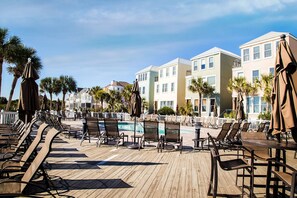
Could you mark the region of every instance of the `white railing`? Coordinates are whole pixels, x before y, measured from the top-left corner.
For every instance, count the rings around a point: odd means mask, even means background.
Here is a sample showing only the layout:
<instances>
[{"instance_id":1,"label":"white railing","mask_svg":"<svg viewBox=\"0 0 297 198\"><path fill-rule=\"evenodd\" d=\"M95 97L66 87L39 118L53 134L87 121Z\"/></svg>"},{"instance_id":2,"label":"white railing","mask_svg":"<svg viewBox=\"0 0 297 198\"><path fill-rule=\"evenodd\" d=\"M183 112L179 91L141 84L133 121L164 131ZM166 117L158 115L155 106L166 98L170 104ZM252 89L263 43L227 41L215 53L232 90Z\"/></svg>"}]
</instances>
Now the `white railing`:
<instances>
[{"instance_id":1,"label":"white railing","mask_svg":"<svg viewBox=\"0 0 297 198\"><path fill-rule=\"evenodd\" d=\"M2 110L0 113L0 124L9 124L13 123L17 118L18 120L18 113L16 112L6 112Z\"/></svg>"}]
</instances>

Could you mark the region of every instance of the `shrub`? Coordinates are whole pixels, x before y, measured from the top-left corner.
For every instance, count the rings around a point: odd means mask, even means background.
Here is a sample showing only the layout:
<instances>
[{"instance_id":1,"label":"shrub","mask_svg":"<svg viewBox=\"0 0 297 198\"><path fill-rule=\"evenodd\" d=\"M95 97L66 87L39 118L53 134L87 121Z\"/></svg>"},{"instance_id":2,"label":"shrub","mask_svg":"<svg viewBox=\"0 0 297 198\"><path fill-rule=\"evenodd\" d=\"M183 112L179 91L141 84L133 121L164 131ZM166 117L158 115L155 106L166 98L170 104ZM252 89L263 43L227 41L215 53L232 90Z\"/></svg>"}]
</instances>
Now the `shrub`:
<instances>
[{"instance_id":1,"label":"shrub","mask_svg":"<svg viewBox=\"0 0 297 198\"><path fill-rule=\"evenodd\" d=\"M236 116L236 111L232 111L229 113L224 113L224 118L235 118Z\"/></svg>"},{"instance_id":2,"label":"shrub","mask_svg":"<svg viewBox=\"0 0 297 198\"><path fill-rule=\"evenodd\" d=\"M163 115L171 115L175 113L173 109L169 107L166 106L158 110L158 114Z\"/></svg>"},{"instance_id":3,"label":"shrub","mask_svg":"<svg viewBox=\"0 0 297 198\"><path fill-rule=\"evenodd\" d=\"M269 111L265 112L263 112L259 113L258 118L259 119L266 120L270 120L271 116L271 112Z\"/></svg>"}]
</instances>

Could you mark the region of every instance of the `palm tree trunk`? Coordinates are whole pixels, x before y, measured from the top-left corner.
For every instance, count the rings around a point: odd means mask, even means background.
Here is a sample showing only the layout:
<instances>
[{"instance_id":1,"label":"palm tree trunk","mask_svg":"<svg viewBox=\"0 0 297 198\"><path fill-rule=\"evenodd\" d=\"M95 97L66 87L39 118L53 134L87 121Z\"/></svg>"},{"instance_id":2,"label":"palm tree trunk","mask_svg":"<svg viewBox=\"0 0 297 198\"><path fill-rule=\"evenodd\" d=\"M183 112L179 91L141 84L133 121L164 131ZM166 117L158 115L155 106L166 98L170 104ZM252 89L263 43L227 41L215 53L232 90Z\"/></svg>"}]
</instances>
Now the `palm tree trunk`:
<instances>
[{"instance_id":1,"label":"palm tree trunk","mask_svg":"<svg viewBox=\"0 0 297 198\"><path fill-rule=\"evenodd\" d=\"M49 93L50 97L50 112L52 109L52 93Z\"/></svg>"},{"instance_id":2,"label":"palm tree trunk","mask_svg":"<svg viewBox=\"0 0 297 198\"><path fill-rule=\"evenodd\" d=\"M11 103L14 92L15 86L16 88L16 84L17 82L19 77L15 76L14 76L11 87L9 98L8 102L6 106L6 111L10 111L9 110Z\"/></svg>"},{"instance_id":3,"label":"palm tree trunk","mask_svg":"<svg viewBox=\"0 0 297 198\"><path fill-rule=\"evenodd\" d=\"M198 117L201 117L201 110L202 106L201 101L202 103L202 97L201 99L202 95L203 94L199 93L199 106Z\"/></svg>"},{"instance_id":4,"label":"palm tree trunk","mask_svg":"<svg viewBox=\"0 0 297 198\"><path fill-rule=\"evenodd\" d=\"M3 64L4 60L3 62L3 56L0 56L0 95L1 97L1 93L2 81L2 76Z\"/></svg>"}]
</instances>

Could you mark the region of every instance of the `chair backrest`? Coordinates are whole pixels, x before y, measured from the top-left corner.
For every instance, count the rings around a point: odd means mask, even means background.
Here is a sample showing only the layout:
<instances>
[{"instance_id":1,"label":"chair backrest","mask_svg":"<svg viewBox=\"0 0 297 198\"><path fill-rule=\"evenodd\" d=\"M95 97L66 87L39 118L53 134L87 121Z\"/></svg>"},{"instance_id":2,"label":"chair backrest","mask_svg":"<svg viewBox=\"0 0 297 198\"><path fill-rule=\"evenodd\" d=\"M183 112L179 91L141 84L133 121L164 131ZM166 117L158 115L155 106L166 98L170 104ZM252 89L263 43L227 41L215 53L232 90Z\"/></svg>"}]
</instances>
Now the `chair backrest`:
<instances>
[{"instance_id":1,"label":"chair backrest","mask_svg":"<svg viewBox=\"0 0 297 198\"><path fill-rule=\"evenodd\" d=\"M242 127L241 132L247 132L249 129L251 123L249 122L245 123L244 123Z\"/></svg>"},{"instance_id":2,"label":"chair backrest","mask_svg":"<svg viewBox=\"0 0 297 198\"><path fill-rule=\"evenodd\" d=\"M148 121L144 120L143 123L144 123L143 128L144 126L144 140L147 141L159 141L159 134L158 121Z\"/></svg>"},{"instance_id":3,"label":"chair backrest","mask_svg":"<svg viewBox=\"0 0 297 198\"><path fill-rule=\"evenodd\" d=\"M266 140L267 138L265 133L259 132L242 132L241 135L242 140Z\"/></svg>"},{"instance_id":4,"label":"chair backrest","mask_svg":"<svg viewBox=\"0 0 297 198\"><path fill-rule=\"evenodd\" d=\"M178 122L165 122L165 138L167 142L179 142L180 140L180 123Z\"/></svg>"},{"instance_id":5,"label":"chair backrest","mask_svg":"<svg viewBox=\"0 0 297 198\"><path fill-rule=\"evenodd\" d=\"M106 118L108 119L104 119L104 125L106 133L105 135L108 137L119 137L118 121L119 120L114 119Z\"/></svg>"},{"instance_id":6,"label":"chair backrest","mask_svg":"<svg viewBox=\"0 0 297 198\"><path fill-rule=\"evenodd\" d=\"M225 138L229 131L231 127L232 123L224 123L222 126L222 128L218 135L216 139L218 141L224 141Z\"/></svg>"},{"instance_id":7,"label":"chair backrest","mask_svg":"<svg viewBox=\"0 0 297 198\"><path fill-rule=\"evenodd\" d=\"M208 133L207 132L210 142L211 140L211 142L213 146L213 157L215 157L219 162L220 164L221 161L218 148L216 145L216 144L212 136Z\"/></svg>"},{"instance_id":8,"label":"chair backrest","mask_svg":"<svg viewBox=\"0 0 297 198\"><path fill-rule=\"evenodd\" d=\"M32 128L36 121L36 119L32 118L34 119L30 120L32 121L24 125L24 128L22 128L23 132L22 133L18 139L18 143L16 147L16 153L19 150L22 145L26 140L27 139L28 139L31 132L32 132Z\"/></svg>"},{"instance_id":9,"label":"chair backrest","mask_svg":"<svg viewBox=\"0 0 297 198\"><path fill-rule=\"evenodd\" d=\"M50 153L52 144L54 139L60 132L54 128L51 128L47 133L46 138L45 136L45 141L41 149L38 153L37 155L31 163L30 165L24 174L21 180L22 181L21 188L21 192L24 190L28 182L32 181L31 180L37 172L37 171L41 165L42 165L46 158L49 154Z\"/></svg>"},{"instance_id":10,"label":"chair backrest","mask_svg":"<svg viewBox=\"0 0 297 198\"><path fill-rule=\"evenodd\" d=\"M28 148L25 152L21 159L20 164L20 166L23 166L27 161L35 150L42 139L43 134L45 130L49 125L45 123L43 123L38 129L37 133L34 139Z\"/></svg>"},{"instance_id":11,"label":"chair backrest","mask_svg":"<svg viewBox=\"0 0 297 198\"><path fill-rule=\"evenodd\" d=\"M265 130L266 122L261 122L263 123L260 123L258 127L257 132L263 132Z\"/></svg>"},{"instance_id":12,"label":"chair backrest","mask_svg":"<svg viewBox=\"0 0 297 198\"><path fill-rule=\"evenodd\" d=\"M100 132L98 118L96 117L88 117L87 119L86 117L87 125L87 131L89 135L90 136L99 137Z\"/></svg>"},{"instance_id":13,"label":"chair backrest","mask_svg":"<svg viewBox=\"0 0 297 198\"><path fill-rule=\"evenodd\" d=\"M240 123L237 122L233 124L231 129L228 135L227 134L227 139L231 141L234 140L235 136L236 136L240 129Z\"/></svg>"}]
</instances>

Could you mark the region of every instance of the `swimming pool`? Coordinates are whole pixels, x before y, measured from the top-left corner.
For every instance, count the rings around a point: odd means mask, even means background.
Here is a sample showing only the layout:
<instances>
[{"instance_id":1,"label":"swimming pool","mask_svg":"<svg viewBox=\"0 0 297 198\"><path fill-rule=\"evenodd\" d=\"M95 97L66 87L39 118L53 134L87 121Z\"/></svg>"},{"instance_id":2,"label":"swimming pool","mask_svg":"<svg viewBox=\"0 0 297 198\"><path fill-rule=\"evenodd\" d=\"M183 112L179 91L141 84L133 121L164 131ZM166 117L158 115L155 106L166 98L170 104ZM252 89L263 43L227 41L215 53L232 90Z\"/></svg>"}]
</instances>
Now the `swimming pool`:
<instances>
[{"instance_id":1,"label":"swimming pool","mask_svg":"<svg viewBox=\"0 0 297 198\"><path fill-rule=\"evenodd\" d=\"M119 130L126 131L134 131L134 123L132 122L118 122L118 126ZM137 122L136 125L136 131L140 133L143 133L143 123L141 122L142 123ZM194 133L194 129L187 129L181 128L181 133ZM164 124L162 123L160 124L159 125L159 134L163 135L164 133Z\"/></svg>"}]
</instances>

